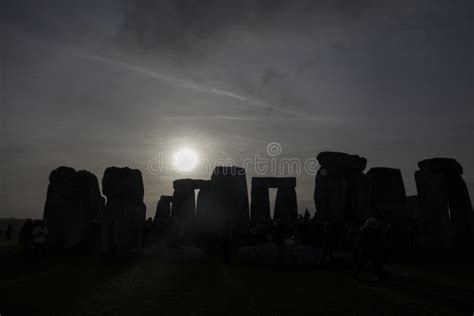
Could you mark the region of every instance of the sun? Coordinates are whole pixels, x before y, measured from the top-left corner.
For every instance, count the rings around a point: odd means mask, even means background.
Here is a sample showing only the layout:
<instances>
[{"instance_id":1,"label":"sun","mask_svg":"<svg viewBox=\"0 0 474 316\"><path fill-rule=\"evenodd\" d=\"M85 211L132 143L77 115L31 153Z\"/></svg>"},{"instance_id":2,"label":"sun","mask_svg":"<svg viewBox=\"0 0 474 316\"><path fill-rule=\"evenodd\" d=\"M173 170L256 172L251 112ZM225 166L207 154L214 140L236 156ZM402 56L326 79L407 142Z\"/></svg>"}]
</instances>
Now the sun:
<instances>
[{"instance_id":1,"label":"sun","mask_svg":"<svg viewBox=\"0 0 474 316\"><path fill-rule=\"evenodd\" d=\"M190 149L186 148L180 150L175 153L174 158L174 165L176 169L182 172L189 172L196 168L199 158L196 152Z\"/></svg>"}]
</instances>

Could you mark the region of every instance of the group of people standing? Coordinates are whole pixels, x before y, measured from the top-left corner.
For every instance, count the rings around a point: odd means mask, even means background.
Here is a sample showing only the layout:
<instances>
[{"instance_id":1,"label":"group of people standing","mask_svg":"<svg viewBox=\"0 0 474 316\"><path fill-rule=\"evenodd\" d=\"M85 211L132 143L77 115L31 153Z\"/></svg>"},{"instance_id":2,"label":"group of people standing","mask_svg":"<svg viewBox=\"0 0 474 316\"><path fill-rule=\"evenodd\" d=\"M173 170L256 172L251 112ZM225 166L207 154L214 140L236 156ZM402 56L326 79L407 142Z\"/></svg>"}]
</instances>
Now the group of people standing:
<instances>
[{"instance_id":1,"label":"group of people standing","mask_svg":"<svg viewBox=\"0 0 474 316\"><path fill-rule=\"evenodd\" d=\"M48 229L45 222L42 220L37 220L27 219L23 225L20 231L19 238L19 244L25 254L33 256L39 258L44 258L46 251L46 245L48 233Z\"/></svg>"}]
</instances>

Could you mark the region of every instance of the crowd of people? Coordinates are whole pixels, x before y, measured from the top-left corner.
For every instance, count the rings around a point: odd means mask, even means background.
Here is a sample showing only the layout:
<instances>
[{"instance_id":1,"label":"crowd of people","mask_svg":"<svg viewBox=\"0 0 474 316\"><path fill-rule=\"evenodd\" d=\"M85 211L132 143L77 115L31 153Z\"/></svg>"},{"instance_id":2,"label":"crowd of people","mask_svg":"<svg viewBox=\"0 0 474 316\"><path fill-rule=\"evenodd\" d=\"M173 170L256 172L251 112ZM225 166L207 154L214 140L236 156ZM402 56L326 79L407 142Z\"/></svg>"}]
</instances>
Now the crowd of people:
<instances>
[{"instance_id":1,"label":"crowd of people","mask_svg":"<svg viewBox=\"0 0 474 316\"><path fill-rule=\"evenodd\" d=\"M315 213L312 217L309 211L305 210L304 214L300 214L293 218L283 218L271 219L259 218L255 220L249 220L245 233L237 233L231 229L229 231L225 230L218 235L205 235L196 221L182 221L175 217L157 220L149 218L145 221L143 232L143 242L142 247L174 247L188 243L209 250L213 249L222 254L230 254L232 248L243 246L255 246L266 243L273 243L280 249L288 245L294 245L322 249L322 254L320 260L321 265L334 260L334 250L352 251L355 270L357 274L365 265L370 264L375 272L379 274L389 252L390 226L385 223L382 218L370 218L363 222L354 223L333 222L321 219ZM44 258L45 254L48 235L48 228L44 221L27 219L23 225L19 234L19 244L25 254L37 258ZM415 222L410 232L411 246L415 244L414 240L420 226ZM10 224L6 231L6 239L12 240L13 229Z\"/></svg>"},{"instance_id":2,"label":"crowd of people","mask_svg":"<svg viewBox=\"0 0 474 316\"><path fill-rule=\"evenodd\" d=\"M383 265L389 256L393 235L392 237L390 225L386 223L382 217L374 217L358 222L337 222L324 220L315 214L311 215L309 211L305 210L304 214L300 214L294 218L283 218L271 219L259 218L255 220L249 220L247 233L241 234L230 233L230 237L225 232L217 239L221 253L226 253L228 245L234 246L239 245L254 246L266 243L275 243L280 249L286 245L293 245L317 248L323 250L319 263L323 264L333 261L335 250L341 250L347 253L352 252L355 273L358 273L364 266L371 266L374 272L380 275ZM175 217L154 221L151 217L145 222L143 245L147 246L160 245L165 247L174 246L188 242L207 247L206 237L199 233L199 224L181 221ZM415 221L411 223L406 223L410 228L410 243L412 247L416 244L416 239L419 234L419 223ZM210 236L209 240L216 240L216 236Z\"/></svg>"}]
</instances>

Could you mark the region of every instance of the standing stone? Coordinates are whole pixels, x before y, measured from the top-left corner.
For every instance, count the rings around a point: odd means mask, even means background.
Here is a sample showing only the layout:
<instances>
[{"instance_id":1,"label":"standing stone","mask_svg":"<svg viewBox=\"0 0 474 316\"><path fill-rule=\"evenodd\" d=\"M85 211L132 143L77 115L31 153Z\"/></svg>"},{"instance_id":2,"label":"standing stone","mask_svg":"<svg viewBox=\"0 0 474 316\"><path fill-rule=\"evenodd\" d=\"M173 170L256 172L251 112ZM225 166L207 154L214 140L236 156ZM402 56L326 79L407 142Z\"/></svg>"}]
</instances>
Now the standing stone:
<instances>
[{"instance_id":1,"label":"standing stone","mask_svg":"<svg viewBox=\"0 0 474 316\"><path fill-rule=\"evenodd\" d=\"M377 211L383 213L386 217L391 218L401 214L393 214L393 212L397 212L405 213L406 193L401 173L399 169L376 167L378 168L371 168L366 174L369 181L369 194L371 207Z\"/></svg>"},{"instance_id":2,"label":"standing stone","mask_svg":"<svg viewBox=\"0 0 474 316\"><path fill-rule=\"evenodd\" d=\"M173 182L173 186L174 190L173 197L172 216L176 217L182 220L187 220L193 218L195 215L195 195L194 188L190 179L180 179Z\"/></svg>"},{"instance_id":3,"label":"standing stone","mask_svg":"<svg viewBox=\"0 0 474 316\"><path fill-rule=\"evenodd\" d=\"M103 221L102 242L103 250L109 254L128 254L135 249L140 247L142 242L142 234L146 213L146 207L143 202L144 190L142 176L140 170L127 168L108 167L105 171L102 181L103 192L107 198L107 202L105 207Z\"/></svg>"},{"instance_id":4,"label":"standing stone","mask_svg":"<svg viewBox=\"0 0 474 316\"><path fill-rule=\"evenodd\" d=\"M76 172L73 168L65 167L59 167L51 172L49 179L50 183L48 189L43 218L49 230L48 243L51 248L62 249L80 246L84 246L90 248L94 246L98 227L98 221L103 207L104 201L100 193L98 183L96 176L89 172L84 170Z\"/></svg>"},{"instance_id":5,"label":"standing stone","mask_svg":"<svg viewBox=\"0 0 474 316\"><path fill-rule=\"evenodd\" d=\"M452 158L441 158L437 157L439 158L426 159L418 163L418 166L421 172L422 171L448 174L455 175L459 175L459 176L463 174L463 168L459 162Z\"/></svg>"},{"instance_id":6,"label":"standing stone","mask_svg":"<svg viewBox=\"0 0 474 316\"><path fill-rule=\"evenodd\" d=\"M445 174L441 173L435 173L424 171L415 171L415 178L417 189L420 215L425 234L423 237L423 243L425 248L436 249L446 249L450 248L450 228L448 208L448 197L447 178Z\"/></svg>"},{"instance_id":7,"label":"standing stone","mask_svg":"<svg viewBox=\"0 0 474 316\"><path fill-rule=\"evenodd\" d=\"M316 182L314 196L316 210L320 218L328 220L338 221L343 220L346 216L347 211L349 186L347 178L343 173L336 170L329 171L321 166L316 176Z\"/></svg>"},{"instance_id":8,"label":"standing stone","mask_svg":"<svg viewBox=\"0 0 474 316\"><path fill-rule=\"evenodd\" d=\"M280 187L277 192L275 204L274 215L274 219L283 218L281 219L294 220L297 216L297 199L296 192L294 187Z\"/></svg>"},{"instance_id":9,"label":"standing stone","mask_svg":"<svg viewBox=\"0 0 474 316\"><path fill-rule=\"evenodd\" d=\"M466 183L460 175L449 177L449 205L450 217L452 225L453 234L452 239L453 244L458 248L466 248L471 247L473 242L472 237L472 226L471 219L473 214L471 201Z\"/></svg>"},{"instance_id":10,"label":"standing stone","mask_svg":"<svg viewBox=\"0 0 474 316\"><path fill-rule=\"evenodd\" d=\"M370 207L373 212L373 216L382 216L386 224L390 225L391 230L390 233L392 247L399 250L408 249L410 242L410 233L409 229L410 215L406 203L406 193L400 169L376 167L369 170L366 174L369 182L369 195Z\"/></svg>"},{"instance_id":11,"label":"standing stone","mask_svg":"<svg viewBox=\"0 0 474 316\"><path fill-rule=\"evenodd\" d=\"M324 169L342 170L358 172L362 172L365 170L367 163L367 159L356 155L351 155L346 153L336 152L322 152L316 157L319 163Z\"/></svg>"},{"instance_id":12,"label":"standing stone","mask_svg":"<svg viewBox=\"0 0 474 316\"><path fill-rule=\"evenodd\" d=\"M463 172L462 166L454 159L448 158L435 158L424 160L418 163L420 170L415 172L415 178L417 186L419 201L422 217L422 224L427 232L431 232L427 247L436 248L454 248L463 249L472 245L472 227L470 221L472 214L472 204L466 184L461 176Z\"/></svg>"},{"instance_id":13,"label":"standing stone","mask_svg":"<svg viewBox=\"0 0 474 316\"><path fill-rule=\"evenodd\" d=\"M210 180L192 179L178 179L173 182L174 193L173 194L173 201L172 216L175 216L182 220L193 219L196 215L195 189L198 189L202 190L201 199L202 200L200 204L205 203L203 204L209 203L205 201L207 191L209 191L210 184ZM203 205L201 205L201 212L206 212L202 207ZM199 196L198 198L198 204L199 202Z\"/></svg>"},{"instance_id":14,"label":"standing stone","mask_svg":"<svg viewBox=\"0 0 474 316\"><path fill-rule=\"evenodd\" d=\"M171 213L171 205L173 198L172 196L162 195L159 200L157 204L157 207L154 219L155 222L161 219L166 219L170 217Z\"/></svg>"},{"instance_id":15,"label":"standing stone","mask_svg":"<svg viewBox=\"0 0 474 316\"><path fill-rule=\"evenodd\" d=\"M331 152L323 152L317 155L317 159L321 166L316 176L314 197L316 209L321 218L333 221L358 221L363 220L368 206L368 196L367 181L362 171L366 168L367 160L356 155L350 155L345 153Z\"/></svg>"},{"instance_id":16,"label":"standing stone","mask_svg":"<svg viewBox=\"0 0 474 316\"><path fill-rule=\"evenodd\" d=\"M361 221L370 217L374 217L374 212L370 206L370 202L369 181L368 177L361 172L351 172L349 177L347 177L347 184L349 188L353 188L348 191L348 202L347 217L357 221Z\"/></svg>"},{"instance_id":17,"label":"standing stone","mask_svg":"<svg viewBox=\"0 0 474 316\"><path fill-rule=\"evenodd\" d=\"M254 178L252 179L251 198L251 219L255 221L261 219L267 220L271 218L270 210L269 189L264 187L264 188L254 186Z\"/></svg>"},{"instance_id":18,"label":"standing stone","mask_svg":"<svg viewBox=\"0 0 474 316\"><path fill-rule=\"evenodd\" d=\"M262 218L266 220L270 218L269 188L278 188L275 204L274 213L274 218L283 218L292 219L297 217L297 203L295 187L296 187L296 177L252 177L252 189L251 216L252 220L256 220Z\"/></svg>"},{"instance_id":19,"label":"standing stone","mask_svg":"<svg viewBox=\"0 0 474 316\"><path fill-rule=\"evenodd\" d=\"M248 230L249 210L249 204L245 169L233 166L219 166L214 169L211 179L210 189L211 193L212 212L209 224L214 232L220 234L225 230L235 232L244 232Z\"/></svg>"},{"instance_id":20,"label":"standing stone","mask_svg":"<svg viewBox=\"0 0 474 316\"><path fill-rule=\"evenodd\" d=\"M211 205L210 183L210 181L204 181L199 189L197 200L196 213L197 218L202 218L208 216L211 211L212 206Z\"/></svg>"}]
</instances>

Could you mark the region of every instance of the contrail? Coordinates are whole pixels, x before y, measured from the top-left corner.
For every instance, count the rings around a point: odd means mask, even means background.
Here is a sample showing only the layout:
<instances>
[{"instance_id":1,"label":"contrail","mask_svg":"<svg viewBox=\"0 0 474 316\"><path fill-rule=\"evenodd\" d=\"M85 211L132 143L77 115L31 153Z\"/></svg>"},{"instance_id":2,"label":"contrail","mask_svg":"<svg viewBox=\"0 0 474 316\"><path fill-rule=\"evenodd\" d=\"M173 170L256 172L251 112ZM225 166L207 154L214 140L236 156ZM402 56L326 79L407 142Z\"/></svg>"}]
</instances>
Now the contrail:
<instances>
[{"instance_id":1,"label":"contrail","mask_svg":"<svg viewBox=\"0 0 474 316\"><path fill-rule=\"evenodd\" d=\"M144 74L151 77L158 79L177 86L193 90L200 93L205 93L228 97L234 99L251 106L256 107L274 110L275 111L292 115L304 119L313 119L313 118L305 114L285 109L282 109L278 107L261 100L227 91L200 84L187 80L163 74L153 71L131 64L118 60L85 53L79 54L88 59L94 60L115 65Z\"/></svg>"}]
</instances>

